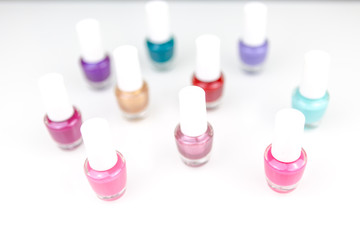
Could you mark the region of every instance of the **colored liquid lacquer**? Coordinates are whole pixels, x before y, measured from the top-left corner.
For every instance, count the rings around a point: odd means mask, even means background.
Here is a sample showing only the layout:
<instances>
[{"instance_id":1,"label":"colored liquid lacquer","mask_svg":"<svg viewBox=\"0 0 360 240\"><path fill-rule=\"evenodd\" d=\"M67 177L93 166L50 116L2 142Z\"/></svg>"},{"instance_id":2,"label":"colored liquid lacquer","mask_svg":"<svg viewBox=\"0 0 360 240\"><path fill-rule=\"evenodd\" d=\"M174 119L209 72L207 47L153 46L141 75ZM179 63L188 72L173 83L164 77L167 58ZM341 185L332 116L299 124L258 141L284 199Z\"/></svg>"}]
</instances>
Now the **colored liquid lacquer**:
<instances>
[{"instance_id":1,"label":"colored liquid lacquer","mask_svg":"<svg viewBox=\"0 0 360 240\"><path fill-rule=\"evenodd\" d=\"M72 149L76 147L82 143L81 133L80 132L80 128L82 123L82 119L80 111L74 107L73 110L73 115L69 119L62 121L52 121L47 114L44 118L44 122L50 134L59 147L65 149Z\"/></svg>"},{"instance_id":2,"label":"colored liquid lacquer","mask_svg":"<svg viewBox=\"0 0 360 240\"><path fill-rule=\"evenodd\" d=\"M175 39L174 38L170 31L170 26L169 7L167 2L163 1L149 1L146 5L146 14L147 18L148 32L146 41L146 45L148 50L149 55L155 67L160 70L164 70L169 68L173 58L174 54Z\"/></svg>"},{"instance_id":3,"label":"colored liquid lacquer","mask_svg":"<svg viewBox=\"0 0 360 240\"><path fill-rule=\"evenodd\" d=\"M266 177L269 187L273 190L280 193L287 193L293 191L297 186L304 172L307 161L307 155L301 145L304 128L305 118L303 114L297 110L293 109L284 109L277 112L275 123L275 136L272 144L267 147L264 156L264 164Z\"/></svg>"},{"instance_id":4,"label":"colored liquid lacquer","mask_svg":"<svg viewBox=\"0 0 360 240\"><path fill-rule=\"evenodd\" d=\"M302 112L305 116L305 127L317 127L324 115L328 106L329 100L329 94L327 90L329 74L330 62L330 55L325 52L317 50L313 50L305 54L304 63L304 76L301 82L299 87L295 89L292 98L292 107Z\"/></svg>"},{"instance_id":5,"label":"colored liquid lacquer","mask_svg":"<svg viewBox=\"0 0 360 240\"><path fill-rule=\"evenodd\" d=\"M132 46L128 45L124 45L119 47L114 50L114 60L116 72L117 80L117 85L115 89L115 93L118 104L124 115L126 117L130 119L135 119L143 117L145 114L148 106L149 98L149 92L147 84L142 78L138 56L138 52L136 48Z\"/></svg>"},{"instance_id":6,"label":"colored liquid lacquer","mask_svg":"<svg viewBox=\"0 0 360 240\"><path fill-rule=\"evenodd\" d=\"M80 129L82 122L81 112L78 109L71 105L66 91L62 75L55 73L50 73L39 79L39 86L42 96L46 112L47 113L44 118L44 122L51 136L60 148L67 150L74 149L82 143L82 139Z\"/></svg>"},{"instance_id":7,"label":"colored liquid lacquer","mask_svg":"<svg viewBox=\"0 0 360 240\"><path fill-rule=\"evenodd\" d=\"M180 157L186 165L193 167L201 166L209 161L213 142L213 127L207 122L205 96L205 92L201 88L194 86L189 86L182 89L179 94L180 106L180 124L175 129L174 133L177 147L180 154Z\"/></svg>"},{"instance_id":8,"label":"colored liquid lacquer","mask_svg":"<svg viewBox=\"0 0 360 240\"><path fill-rule=\"evenodd\" d=\"M250 2L245 5L243 13L244 13L244 28L242 40L241 38L238 46L239 50L239 54L243 69L248 72L257 72L262 69L267 56L268 50L268 45L269 45L266 34L267 16L267 8L265 4L258 2Z\"/></svg>"},{"instance_id":9,"label":"colored liquid lacquer","mask_svg":"<svg viewBox=\"0 0 360 240\"><path fill-rule=\"evenodd\" d=\"M76 27L79 41L81 49L81 53L80 64L86 78L90 86L98 89L106 87L111 84L111 80L110 75L111 71L110 58L105 52L102 45L102 41L100 31L100 25L98 21L94 19L85 19L77 23Z\"/></svg>"},{"instance_id":10,"label":"colored liquid lacquer","mask_svg":"<svg viewBox=\"0 0 360 240\"><path fill-rule=\"evenodd\" d=\"M107 201L115 200L121 197L126 191L126 183L127 177L125 160L121 153L115 150L112 145L111 136L109 126L105 119L97 118L86 120L80 129L82 133L87 154L87 158L84 165L84 171L89 183L96 194L101 199Z\"/></svg>"},{"instance_id":11,"label":"colored liquid lacquer","mask_svg":"<svg viewBox=\"0 0 360 240\"><path fill-rule=\"evenodd\" d=\"M192 81L192 85L200 87L205 91L206 99L206 106L208 109L217 107L220 103L223 94L224 82L224 77L221 71L220 66L220 40L217 36L208 34L200 36L196 40L196 47L197 51L196 58L196 69Z\"/></svg>"}]
</instances>

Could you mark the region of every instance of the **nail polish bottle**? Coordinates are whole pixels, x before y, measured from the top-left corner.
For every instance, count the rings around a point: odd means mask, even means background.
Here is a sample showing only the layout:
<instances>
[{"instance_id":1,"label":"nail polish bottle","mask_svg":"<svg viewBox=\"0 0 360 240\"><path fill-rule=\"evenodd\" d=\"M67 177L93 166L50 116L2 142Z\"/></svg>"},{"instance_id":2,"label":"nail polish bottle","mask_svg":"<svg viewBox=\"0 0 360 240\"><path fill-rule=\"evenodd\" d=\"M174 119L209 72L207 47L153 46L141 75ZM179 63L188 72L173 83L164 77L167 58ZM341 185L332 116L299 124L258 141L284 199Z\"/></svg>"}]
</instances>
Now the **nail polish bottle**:
<instances>
[{"instance_id":1,"label":"nail polish bottle","mask_svg":"<svg viewBox=\"0 0 360 240\"><path fill-rule=\"evenodd\" d=\"M302 112L305 116L305 126L310 128L313 127L317 127L326 111L329 101L329 94L327 90L329 74L330 62L330 55L323 51L317 50L313 50L306 53L304 57L304 75L299 87L295 89L292 98L292 107Z\"/></svg>"},{"instance_id":2,"label":"nail polish bottle","mask_svg":"<svg viewBox=\"0 0 360 240\"><path fill-rule=\"evenodd\" d=\"M140 65L138 57L138 50L133 46L128 45L124 45L116 48L113 54L117 79L117 85L115 88L115 93L117 100L119 106L122 111L124 116L129 119L136 119L144 117L148 106L149 98L149 92L147 83L143 79L141 74Z\"/></svg>"},{"instance_id":3,"label":"nail polish bottle","mask_svg":"<svg viewBox=\"0 0 360 240\"><path fill-rule=\"evenodd\" d=\"M201 88L194 86L188 86L179 91L180 115L180 123L176 126L174 134L178 150L180 154L180 157L187 166L196 167L203 165L209 161L212 147L213 137L213 128L207 121L205 97L205 92Z\"/></svg>"},{"instance_id":4,"label":"nail polish bottle","mask_svg":"<svg viewBox=\"0 0 360 240\"><path fill-rule=\"evenodd\" d=\"M267 55L268 49L268 42L266 34L267 16L267 8L265 4L258 2L251 2L246 4L245 4L243 12L244 16L244 23L243 36L239 43L239 51L240 57L242 64L243 69L248 72L254 73L260 71L264 64Z\"/></svg>"},{"instance_id":5,"label":"nail polish bottle","mask_svg":"<svg viewBox=\"0 0 360 240\"><path fill-rule=\"evenodd\" d=\"M304 130L305 117L300 111L289 108L280 110L276 115L275 124L275 134L273 142L266 148L264 156L264 164L267 182L270 188L275 191L281 193L287 193L293 191L296 187L302 176L307 162L307 156L305 151L302 147L302 137Z\"/></svg>"},{"instance_id":6,"label":"nail polish bottle","mask_svg":"<svg viewBox=\"0 0 360 240\"><path fill-rule=\"evenodd\" d=\"M84 168L85 174L93 190L101 200L110 201L120 198L126 192L126 183L127 177L125 160L121 153L115 150L113 146L108 122L104 119L100 118L92 118L84 122L81 127L81 132L83 136L85 148L86 148L87 158L85 161Z\"/></svg>"},{"instance_id":7,"label":"nail polish bottle","mask_svg":"<svg viewBox=\"0 0 360 240\"><path fill-rule=\"evenodd\" d=\"M192 85L200 87L205 91L206 99L206 107L209 109L217 107L220 103L223 92L224 80L224 76L220 68L220 39L214 35L207 34L201 36L196 39L196 69L192 79Z\"/></svg>"},{"instance_id":8,"label":"nail polish bottle","mask_svg":"<svg viewBox=\"0 0 360 240\"><path fill-rule=\"evenodd\" d=\"M148 49L148 52L153 64L157 69L161 70L165 70L169 68L171 64L173 58L175 41L173 36L170 30L170 25L169 8L168 3L164 1L157 0L155 1L149 1L146 5L145 9L146 9L147 22L148 30L146 41L146 45Z\"/></svg>"},{"instance_id":9,"label":"nail polish bottle","mask_svg":"<svg viewBox=\"0 0 360 240\"><path fill-rule=\"evenodd\" d=\"M62 75L55 73L49 73L39 79L39 86L41 93L46 112L44 119L44 122L51 136L60 148L67 150L74 149L82 143L82 139L80 131L80 127L82 123L82 118L79 110L70 104L68 96L65 87Z\"/></svg>"},{"instance_id":10,"label":"nail polish bottle","mask_svg":"<svg viewBox=\"0 0 360 240\"><path fill-rule=\"evenodd\" d=\"M80 65L90 86L97 89L105 88L111 84L111 80L110 75L111 71L110 58L105 52L103 48L100 30L100 26L99 22L95 19L84 19L77 23L76 28L81 51Z\"/></svg>"}]
</instances>

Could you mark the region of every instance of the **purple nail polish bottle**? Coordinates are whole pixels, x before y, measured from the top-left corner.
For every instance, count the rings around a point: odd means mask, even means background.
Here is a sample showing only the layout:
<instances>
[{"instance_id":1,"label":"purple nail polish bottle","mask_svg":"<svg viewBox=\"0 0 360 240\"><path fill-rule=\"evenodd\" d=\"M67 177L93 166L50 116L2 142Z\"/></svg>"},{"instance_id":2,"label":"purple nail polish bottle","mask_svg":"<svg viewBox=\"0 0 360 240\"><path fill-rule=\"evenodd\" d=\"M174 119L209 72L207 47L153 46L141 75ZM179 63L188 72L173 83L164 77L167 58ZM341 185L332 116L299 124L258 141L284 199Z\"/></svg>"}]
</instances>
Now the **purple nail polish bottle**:
<instances>
[{"instance_id":1,"label":"purple nail polish bottle","mask_svg":"<svg viewBox=\"0 0 360 240\"><path fill-rule=\"evenodd\" d=\"M81 49L81 54L80 63L84 73L89 85L97 89L103 88L109 86L111 82L110 73L111 73L110 64L110 58L105 52L102 45L100 30L100 25L98 21L94 19L84 19L77 23L76 27L79 41Z\"/></svg>"},{"instance_id":2,"label":"purple nail polish bottle","mask_svg":"<svg viewBox=\"0 0 360 240\"><path fill-rule=\"evenodd\" d=\"M250 2L245 5L244 10L244 27L243 38L239 42L239 54L242 64L242 68L247 72L253 73L258 72L262 70L267 54L269 45L266 34L267 16L267 8L265 4L258 2Z\"/></svg>"}]
</instances>

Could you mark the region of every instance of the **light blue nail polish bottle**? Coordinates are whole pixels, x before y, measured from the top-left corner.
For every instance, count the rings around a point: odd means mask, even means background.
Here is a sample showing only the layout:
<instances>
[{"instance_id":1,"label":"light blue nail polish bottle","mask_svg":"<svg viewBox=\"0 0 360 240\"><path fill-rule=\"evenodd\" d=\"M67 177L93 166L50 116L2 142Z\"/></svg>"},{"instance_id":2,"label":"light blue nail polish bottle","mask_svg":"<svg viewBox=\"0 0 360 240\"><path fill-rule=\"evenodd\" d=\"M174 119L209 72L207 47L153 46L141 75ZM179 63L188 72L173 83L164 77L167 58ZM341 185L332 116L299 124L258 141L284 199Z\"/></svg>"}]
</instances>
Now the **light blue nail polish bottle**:
<instances>
[{"instance_id":1,"label":"light blue nail polish bottle","mask_svg":"<svg viewBox=\"0 0 360 240\"><path fill-rule=\"evenodd\" d=\"M155 1L149 1L146 5L146 10L148 30L148 34L146 40L146 45L151 60L154 66L159 70L165 70L169 68L173 59L174 53L175 44L175 40L170 30L169 9L168 3L164 1L157 0Z\"/></svg>"},{"instance_id":2,"label":"light blue nail polish bottle","mask_svg":"<svg viewBox=\"0 0 360 240\"><path fill-rule=\"evenodd\" d=\"M309 128L317 127L319 124L325 113L329 103L329 94L327 90L328 84L330 61L330 55L323 51L317 50L313 50L306 53L304 57L304 75L299 87L294 90L292 97L292 107L302 112L305 116L305 126Z\"/></svg>"}]
</instances>

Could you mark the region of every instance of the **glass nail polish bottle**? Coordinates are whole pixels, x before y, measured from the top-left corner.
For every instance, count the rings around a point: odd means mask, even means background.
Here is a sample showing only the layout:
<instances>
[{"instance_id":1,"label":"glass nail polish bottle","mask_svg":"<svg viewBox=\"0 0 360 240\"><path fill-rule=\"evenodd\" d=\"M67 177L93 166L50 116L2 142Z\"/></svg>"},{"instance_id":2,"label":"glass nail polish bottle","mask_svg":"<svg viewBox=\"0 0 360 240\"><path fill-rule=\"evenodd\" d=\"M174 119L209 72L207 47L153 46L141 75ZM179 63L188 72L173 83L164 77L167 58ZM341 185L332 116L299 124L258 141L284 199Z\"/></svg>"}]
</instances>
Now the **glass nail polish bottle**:
<instances>
[{"instance_id":1,"label":"glass nail polish bottle","mask_svg":"<svg viewBox=\"0 0 360 240\"><path fill-rule=\"evenodd\" d=\"M330 55L323 51L317 50L313 50L306 53L304 57L304 75L299 87L295 89L292 98L292 107L302 112L305 116L305 126L310 128L319 126L320 121L325 113L328 106L329 100L329 94L327 90L329 74L330 62Z\"/></svg>"},{"instance_id":2,"label":"glass nail polish bottle","mask_svg":"<svg viewBox=\"0 0 360 240\"><path fill-rule=\"evenodd\" d=\"M192 79L192 85L200 87L205 91L206 99L206 107L209 109L217 107L220 103L222 96L223 92L224 80L224 76L220 68L220 39L214 35L207 34L201 36L196 39L196 69Z\"/></svg>"},{"instance_id":3,"label":"glass nail polish bottle","mask_svg":"<svg viewBox=\"0 0 360 240\"><path fill-rule=\"evenodd\" d=\"M243 12L244 16L244 23L243 36L239 43L239 53L242 64L242 66L245 71L253 73L258 72L262 69L268 52L268 45L269 45L266 34L267 16L267 8L265 4L258 2L250 2L245 4Z\"/></svg>"},{"instance_id":4,"label":"glass nail polish bottle","mask_svg":"<svg viewBox=\"0 0 360 240\"><path fill-rule=\"evenodd\" d=\"M127 172L126 171L126 163L124 158L121 153L115 150L112 143L109 125L105 119L99 118L92 118L84 122L81 127L81 132L83 136L85 148L86 148L87 158L85 161L84 168L85 174L92 188L101 200L110 201L118 199L125 193L126 189Z\"/></svg>"},{"instance_id":5,"label":"glass nail polish bottle","mask_svg":"<svg viewBox=\"0 0 360 240\"><path fill-rule=\"evenodd\" d=\"M81 51L80 65L90 86L97 89L105 88L111 84L111 80L110 75L111 71L110 58L105 52L103 48L100 30L100 25L98 21L94 19L84 19L77 23L76 28Z\"/></svg>"},{"instance_id":6,"label":"glass nail polish bottle","mask_svg":"<svg viewBox=\"0 0 360 240\"><path fill-rule=\"evenodd\" d=\"M149 100L149 92L147 83L142 79L137 49L133 46L128 45L124 45L119 47L114 50L114 60L117 79L117 85L115 88L115 93L119 106L123 113L125 117L131 119L135 119L140 118L144 116L146 112Z\"/></svg>"},{"instance_id":7,"label":"glass nail polish bottle","mask_svg":"<svg viewBox=\"0 0 360 240\"><path fill-rule=\"evenodd\" d=\"M201 88L194 86L187 86L182 89L179 94L180 108L180 123L176 126L174 134L178 150L181 158L186 165L193 167L201 166L209 161L213 142L213 128L207 121L205 97L205 92Z\"/></svg>"},{"instance_id":8,"label":"glass nail polish bottle","mask_svg":"<svg viewBox=\"0 0 360 240\"><path fill-rule=\"evenodd\" d=\"M51 136L60 148L68 150L74 149L82 143L82 139L80 131L80 127L82 123L82 118L79 110L70 104L68 96L65 87L62 75L55 73L49 73L39 79L39 86L46 112L44 119L44 122Z\"/></svg>"},{"instance_id":9,"label":"glass nail polish bottle","mask_svg":"<svg viewBox=\"0 0 360 240\"><path fill-rule=\"evenodd\" d=\"M155 1L149 1L146 5L146 14L147 18L148 32L146 40L146 44L148 52L153 64L157 69L161 70L165 70L169 68L171 64L173 58L175 41L173 36L170 31L170 25L169 8L168 3L164 1L157 0Z\"/></svg>"},{"instance_id":10,"label":"glass nail polish bottle","mask_svg":"<svg viewBox=\"0 0 360 240\"><path fill-rule=\"evenodd\" d=\"M307 156L305 151L302 147L302 137L304 130L305 117L300 111L288 108L289 109L282 109L277 113L275 121L275 134L273 142L266 148L264 156L264 164L266 177L269 187L273 190L280 193L287 193L293 191L296 187L302 176L307 162Z\"/></svg>"}]
</instances>

